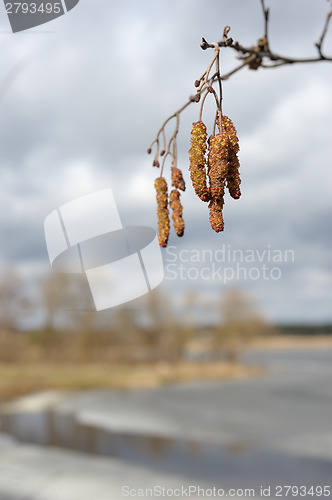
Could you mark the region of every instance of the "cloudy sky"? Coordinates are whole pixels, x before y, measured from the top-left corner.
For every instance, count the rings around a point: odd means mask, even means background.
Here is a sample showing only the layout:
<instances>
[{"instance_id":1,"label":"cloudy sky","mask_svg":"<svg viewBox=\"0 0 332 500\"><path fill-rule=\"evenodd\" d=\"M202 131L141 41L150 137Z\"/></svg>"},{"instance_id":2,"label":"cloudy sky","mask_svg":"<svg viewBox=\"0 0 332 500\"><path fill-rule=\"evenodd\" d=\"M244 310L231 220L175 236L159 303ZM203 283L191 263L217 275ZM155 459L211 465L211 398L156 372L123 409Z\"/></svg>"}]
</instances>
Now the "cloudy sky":
<instances>
[{"instance_id":1,"label":"cloudy sky","mask_svg":"<svg viewBox=\"0 0 332 500\"><path fill-rule=\"evenodd\" d=\"M209 41L220 40L225 24L232 26L231 35L243 44L252 45L264 32L259 0L121 0L82 0L73 10L54 21L34 29L12 35L3 4L0 4L0 40L1 56L0 79L0 246L1 266L14 265L31 277L49 268L43 230L44 219L56 207L79 196L111 186L123 221L128 225L139 224L156 227L154 180L157 173L146 150L163 120L181 106L194 91L193 83L203 72L212 56L211 51L202 51L199 46L202 35ZM184 291L196 291L206 301L213 300L231 286L250 292L268 319L286 322L326 322L332 320L331 187L332 63L316 63L265 70L239 72L224 83L224 112L234 120L240 140L242 198L236 201L228 197L224 208L225 232L216 235L209 226L207 206L194 196L188 173L188 154L191 123L198 118L198 107L193 104L182 113L179 134L179 163L187 182L187 189L182 197L186 227L185 236L181 239L171 236L168 250L163 251L166 277L160 289L180 297ZM328 6L327 0L270 0L271 15L270 32L272 49L285 55L303 57L316 55L314 44L320 35ZM226 73L238 63L230 48L222 51L222 72ZM204 118L208 126L213 120L214 110L207 104ZM332 29L326 39L326 52L332 55Z\"/></svg>"}]
</instances>

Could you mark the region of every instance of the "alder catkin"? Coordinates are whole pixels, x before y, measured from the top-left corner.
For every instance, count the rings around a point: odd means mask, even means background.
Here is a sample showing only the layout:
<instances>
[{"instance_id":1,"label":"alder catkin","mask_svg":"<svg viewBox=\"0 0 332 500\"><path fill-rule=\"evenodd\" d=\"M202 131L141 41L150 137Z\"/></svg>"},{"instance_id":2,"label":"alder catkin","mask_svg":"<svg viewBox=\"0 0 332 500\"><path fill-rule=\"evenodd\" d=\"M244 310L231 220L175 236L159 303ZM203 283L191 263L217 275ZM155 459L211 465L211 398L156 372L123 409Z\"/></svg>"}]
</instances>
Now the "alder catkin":
<instances>
[{"instance_id":1,"label":"alder catkin","mask_svg":"<svg viewBox=\"0 0 332 500\"><path fill-rule=\"evenodd\" d=\"M217 232L220 232L224 230L224 222L222 213L223 203L224 205L223 198L213 198L209 204L209 208L210 214L209 218L212 229Z\"/></svg>"},{"instance_id":2,"label":"alder catkin","mask_svg":"<svg viewBox=\"0 0 332 500\"><path fill-rule=\"evenodd\" d=\"M180 237L183 236L185 226L183 218L183 208L180 199L180 192L176 189L175 189L171 191L170 196L170 207L173 211L172 216L173 223L176 234Z\"/></svg>"},{"instance_id":3,"label":"alder catkin","mask_svg":"<svg viewBox=\"0 0 332 500\"><path fill-rule=\"evenodd\" d=\"M172 185L174 187L183 191L185 191L185 182L183 178L182 172L179 168L175 167L171 167Z\"/></svg>"},{"instance_id":4,"label":"alder catkin","mask_svg":"<svg viewBox=\"0 0 332 500\"><path fill-rule=\"evenodd\" d=\"M231 197L235 199L239 199L241 195L240 187L241 181L239 173L239 167L240 165L237 156L233 157L235 158L229 160L228 172L227 177L227 187L229 191Z\"/></svg>"},{"instance_id":5,"label":"alder catkin","mask_svg":"<svg viewBox=\"0 0 332 500\"><path fill-rule=\"evenodd\" d=\"M158 177L155 181L157 204L158 228L158 239L160 247L166 247L168 242L170 227L169 215L168 204L168 196L167 183L164 177Z\"/></svg>"},{"instance_id":6,"label":"alder catkin","mask_svg":"<svg viewBox=\"0 0 332 500\"><path fill-rule=\"evenodd\" d=\"M232 121L228 116L224 115L222 117L222 128L225 135L227 135L231 148L237 153L239 152L239 142L236 129Z\"/></svg>"},{"instance_id":7,"label":"alder catkin","mask_svg":"<svg viewBox=\"0 0 332 500\"><path fill-rule=\"evenodd\" d=\"M228 151L227 147L228 145L226 135L218 134L215 136L211 136L209 139L208 170L211 197L214 198L222 197L224 193L224 187L226 179L228 166L227 155L228 157Z\"/></svg>"},{"instance_id":8,"label":"alder catkin","mask_svg":"<svg viewBox=\"0 0 332 500\"><path fill-rule=\"evenodd\" d=\"M222 116L222 126L224 134L227 138L228 147L227 164L228 162L226 179L227 181L227 187L231 196L235 199L240 198L241 194L240 187L241 181L239 173L239 169L240 165L237 153L239 152L239 143L236 129L231 119L226 116Z\"/></svg>"},{"instance_id":9,"label":"alder catkin","mask_svg":"<svg viewBox=\"0 0 332 500\"><path fill-rule=\"evenodd\" d=\"M203 201L209 201L211 198L209 189L207 185L206 168L206 158L205 160L207 132L205 124L201 121L193 123L191 135L191 147L189 151L190 168L189 166L191 180L196 194Z\"/></svg>"}]
</instances>

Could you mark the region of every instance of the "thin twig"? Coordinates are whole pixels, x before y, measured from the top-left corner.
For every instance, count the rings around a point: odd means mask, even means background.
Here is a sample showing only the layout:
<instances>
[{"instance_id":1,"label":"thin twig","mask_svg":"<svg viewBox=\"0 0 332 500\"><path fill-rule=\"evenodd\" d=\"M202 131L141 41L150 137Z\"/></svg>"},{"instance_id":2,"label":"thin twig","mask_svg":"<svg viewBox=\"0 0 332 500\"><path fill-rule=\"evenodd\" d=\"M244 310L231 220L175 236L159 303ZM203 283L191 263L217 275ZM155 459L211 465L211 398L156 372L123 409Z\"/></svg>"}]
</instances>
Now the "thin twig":
<instances>
[{"instance_id":1,"label":"thin twig","mask_svg":"<svg viewBox=\"0 0 332 500\"><path fill-rule=\"evenodd\" d=\"M181 112L193 102L195 102L195 98L194 96L190 96L189 100L180 108L165 120L162 125L158 131L156 136L154 140L153 140L148 148L148 152L150 153L153 146L153 145L157 143L157 147L158 147L160 134L164 135L163 136L163 140L164 148L165 150L165 144L166 144L164 128L171 119L175 118L180 115Z\"/></svg>"},{"instance_id":2,"label":"thin twig","mask_svg":"<svg viewBox=\"0 0 332 500\"><path fill-rule=\"evenodd\" d=\"M195 81L195 86L198 87L196 96L191 96L187 102L179 109L165 120L157 133L156 137L148 148L149 154L153 145L156 144L156 154L154 165L159 166L158 162L160 135L162 135L163 149L159 155L166 153L162 163L161 173L162 174L166 159L169 155L173 158L172 164L176 163L176 158L177 150L176 139L179 128L179 119L181 112L194 102L198 102L202 93L204 93L200 107L199 120L202 116L203 106L208 93L213 93L216 100L220 121L222 117L222 80L225 80L245 67L255 70L259 68L269 69L286 65L332 61L332 57L323 54L322 48L329 26L332 15L332 0L328 0L330 5L319 41L315 44L318 50L318 56L305 58L293 58L281 55L271 51L269 41L269 30L270 12L265 4L265 0L260 0L264 18L264 37L258 40L256 46L246 47L242 45L228 36L230 29L229 25L224 28L222 41L210 43L203 37L200 47L204 50L211 48L215 49L215 54L207 68L199 79ZM238 58L242 60L240 64L224 75L220 75L219 58L219 47L229 47L239 54ZM165 152L166 146L165 127L169 121L176 117L176 126ZM218 83L219 96L213 88L213 83ZM216 70L210 78L210 73L214 63L216 66Z\"/></svg>"},{"instance_id":3,"label":"thin twig","mask_svg":"<svg viewBox=\"0 0 332 500\"><path fill-rule=\"evenodd\" d=\"M209 92L207 89L202 99L201 100L201 102L199 116L198 121L201 121L202 120L202 116L203 108L206 98L209 93Z\"/></svg>"},{"instance_id":4,"label":"thin twig","mask_svg":"<svg viewBox=\"0 0 332 500\"><path fill-rule=\"evenodd\" d=\"M332 16L332 0L330 0L330 4L331 6L330 10L327 14L327 15L323 29L321 36L319 40L316 44L319 54L322 59L326 59L322 52L322 47L326 34L328 30L329 23Z\"/></svg>"},{"instance_id":5,"label":"thin twig","mask_svg":"<svg viewBox=\"0 0 332 500\"><path fill-rule=\"evenodd\" d=\"M226 80L231 76L244 67L248 65L248 58L246 58L243 63L236 67L234 69L223 75L221 77L222 80ZM252 57L251 55L250 57Z\"/></svg>"},{"instance_id":6,"label":"thin twig","mask_svg":"<svg viewBox=\"0 0 332 500\"><path fill-rule=\"evenodd\" d=\"M209 74L213 65L218 57L219 52L219 48L218 46L216 47L215 45L215 54L206 71L203 73L203 77L204 79L199 86L197 90L197 92L201 92L201 91L205 84L206 85L208 84L209 76Z\"/></svg>"},{"instance_id":7,"label":"thin twig","mask_svg":"<svg viewBox=\"0 0 332 500\"><path fill-rule=\"evenodd\" d=\"M223 100L222 91L222 82L220 72L220 51L218 48L216 63L216 78L218 82L219 92L219 104L217 104L217 108L219 111L219 120L220 130L222 130L222 98ZM224 37L225 35L226 27L224 31Z\"/></svg>"},{"instance_id":8,"label":"thin twig","mask_svg":"<svg viewBox=\"0 0 332 500\"><path fill-rule=\"evenodd\" d=\"M217 43L219 47L227 47L232 45L233 41L233 39L229 37L225 38L222 41L216 42ZM206 50L208 48L215 48L215 43L212 44L208 43L205 39L206 38L202 37L202 42L200 45L200 47L204 50Z\"/></svg>"},{"instance_id":9,"label":"thin twig","mask_svg":"<svg viewBox=\"0 0 332 500\"><path fill-rule=\"evenodd\" d=\"M269 50L269 41L268 34L269 14L269 9L265 7L265 1L263 0L261 0L261 6L263 11L264 19L264 37L263 41L265 42L265 46L266 50Z\"/></svg>"},{"instance_id":10,"label":"thin twig","mask_svg":"<svg viewBox=\"0 0 332 500\"><path fill-rule=\"evenodd\" d=\"M167 157L170 156L172 157L172 164L176 164L176 155L177 151L176 138L179 130L180 120L180 114L181 110L179 112L175 114L176 122L176 126L172 136L171 137L168 144L165 156L164 156L162 164L160 174L160 178L163 174L163 171L165 163ZM171 151L171 147L173 144L173 151Z\"/></svg>"}]
</instances>

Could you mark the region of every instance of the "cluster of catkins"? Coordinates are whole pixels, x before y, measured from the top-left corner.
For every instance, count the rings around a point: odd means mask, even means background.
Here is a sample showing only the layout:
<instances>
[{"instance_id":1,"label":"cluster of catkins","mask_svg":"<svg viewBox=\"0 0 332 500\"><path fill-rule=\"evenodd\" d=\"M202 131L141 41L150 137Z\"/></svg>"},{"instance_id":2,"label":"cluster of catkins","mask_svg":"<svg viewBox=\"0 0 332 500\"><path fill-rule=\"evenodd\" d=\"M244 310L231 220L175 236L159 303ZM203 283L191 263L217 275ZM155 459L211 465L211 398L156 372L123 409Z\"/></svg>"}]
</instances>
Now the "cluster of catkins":
<instances>
[{"instance_id":1,"label":"cluster of catkins","mask_svg":"<svg viewBox=\"0 0 332 500\"><path fill-rule=\"evenodd\" d=\"M164 177L158 177L155 181L155 185L157 196L158 235L158 239L160 247L166 247L168 241L170 229L169 210L168 206L172 211L172 215L173 225L176 233L179 237L183 236L185 226L183 218L183 210L180 198L180 194L179 190L185 191L185 183L180 169L174 166L171 168L172 176L172 186L176 189L172 189L168 198L168 188L166 180Z\"/></svg>"},{"instance_id":2,"label":"cluster of catkins","mask_svg":"<svg viewBox=\"0 0 332 500\"><path fill-rule=\"evenodd\" d=\"M239 150L239 146L235 128L231 120L226 116L222 116L221 123L221 127L218 134L207 139L207 130L205 125L201 120L193 124L191 139L191 149L189 150L190 160L190 175L195 192L202 201L209 202L210 220L211 227L217 232L223 231L224 225L222 211L224 203L225 185L228 189L230 194L234 199L238 199L241 194L240 188L239 163L237 154ZM208 154L206 158L207 146L208 148Z\"/></svg>"}]
</instances>

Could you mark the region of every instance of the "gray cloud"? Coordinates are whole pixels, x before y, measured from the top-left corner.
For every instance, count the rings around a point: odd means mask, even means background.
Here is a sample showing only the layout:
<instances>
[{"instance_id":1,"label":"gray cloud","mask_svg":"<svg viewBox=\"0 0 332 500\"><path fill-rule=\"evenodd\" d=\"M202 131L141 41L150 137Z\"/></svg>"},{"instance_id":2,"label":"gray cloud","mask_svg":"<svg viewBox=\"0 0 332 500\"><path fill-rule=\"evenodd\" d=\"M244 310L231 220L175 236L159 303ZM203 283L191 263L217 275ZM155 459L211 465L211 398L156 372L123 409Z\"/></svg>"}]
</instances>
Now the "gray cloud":
<instances>
[{"instance_id":1,"label":"gray cloud","mask_svg":"<svg viewBox=\"0 0 332 500\"><path fill-rule=\"evenodd\" d=\"M14 35L1 33L2 63L0 74L1 82L14 65L24 60L26 64L2 97L0 119L0 178L3 194L1 202L0 225L2 259L19 263L45 262L46 253L43 235L43 221L47 214L62 203L97 189L112 186L124 222L156 226L153 183L156 173L145 151L163 120L180 106L194 91L193 83L206 67L210 55L199 48L201 35L210 40L220 38L225 24L232 25L231 34L243 43L252 44L264 32L258 0L209 0L202 5L198 0L124 1L118 3L101 0L97 2L82 2L68 14L37 30ZM284 266L279 281L253 280L233 282L254 294L268 316L281 320L331 320L330 227L331 204L329 191L331 147L330 138L332 102L330 91L331 67L320 63L255 72L244 70L224 83L224 109L236 123L241 143L241 167L243 197L238 201L227 199L225 210L225 233L217 235L209 228L207 207L193 195L187 169L190 127L199 112L194 104L182 114L179 138L179 156L188 187L183 197L187 229L183 240L171 236L170 243L177 246L177 250L210 248L215 251L223 245L242 250L268 248L293 249L296 256L294 263ZM293 56L315 55L313 43L318 39L327 7L327 1L295 0L282 4L271 1L271 41L275 50ZM219 282L169 282L164 285L165 289L184 290L196 287L208 297L211 292L218 293L226 286ZM225 73L237 63L232 52L224 50L222 62ZM204 118L210 127L213 120L212 106L208 103ZM6 17L0 14L0 31L8 30ZM331 47L331 32L326 41L326 48Z\"/></svg>"}]
</instances>

